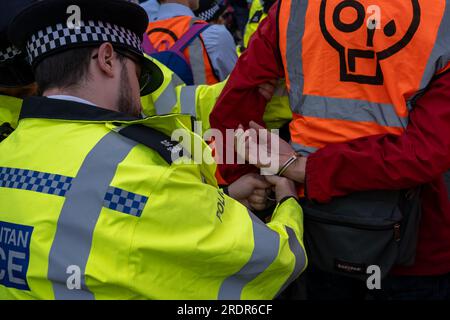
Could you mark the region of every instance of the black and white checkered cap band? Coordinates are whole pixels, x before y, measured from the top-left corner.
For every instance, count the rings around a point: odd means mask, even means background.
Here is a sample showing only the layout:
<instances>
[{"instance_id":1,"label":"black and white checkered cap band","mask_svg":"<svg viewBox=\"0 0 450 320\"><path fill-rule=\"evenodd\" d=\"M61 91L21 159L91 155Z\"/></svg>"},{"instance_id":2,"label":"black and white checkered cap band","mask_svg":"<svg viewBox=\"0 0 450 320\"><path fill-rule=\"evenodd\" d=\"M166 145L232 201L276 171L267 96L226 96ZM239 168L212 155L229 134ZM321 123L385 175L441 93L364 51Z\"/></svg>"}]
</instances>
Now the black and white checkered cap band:
<instances>
[{"instance_id":1,"label":"black and white checkered cap band","mask_svg":"<svg viewBox=\"0 0 450 320\"><path fill-rule=\"evenodd\" d=\"M0 63L10 60L17 56L21 54L21 51L16 48L12 46L11 47L0 49Z\"/></svg>"},{"instance_id":2,"label":"black and white checkered cap band","mask_svg":"<svg viewBox=\"0 0 450 320\"><path fill-rule=\"evenodd\" d=\"M199 18L202 20L207 21L211 20L214 16L220 9L219 5L217 4L215 5L209 9L205 11L200 13L198 17Z\"/></svg>"},{"instance_id":3,"label":"black and white checkered cap band","mask_svg":"<svg viewBox=\"0 0 450 320\"><path fill-rule=\"evenodd\" d=\"M94 43L110 42L113 44L118 44L128 46L138 52L143 52L140 36L125 28L112 24L99 21L80 21L79 27L71 28L63 24L58 24L40 31L32 36L31 40L27 42L27 50L31 64L37 58L47 53L59 48L76 44L87 43L85 44Z\"/></svg>"}]
</instances>

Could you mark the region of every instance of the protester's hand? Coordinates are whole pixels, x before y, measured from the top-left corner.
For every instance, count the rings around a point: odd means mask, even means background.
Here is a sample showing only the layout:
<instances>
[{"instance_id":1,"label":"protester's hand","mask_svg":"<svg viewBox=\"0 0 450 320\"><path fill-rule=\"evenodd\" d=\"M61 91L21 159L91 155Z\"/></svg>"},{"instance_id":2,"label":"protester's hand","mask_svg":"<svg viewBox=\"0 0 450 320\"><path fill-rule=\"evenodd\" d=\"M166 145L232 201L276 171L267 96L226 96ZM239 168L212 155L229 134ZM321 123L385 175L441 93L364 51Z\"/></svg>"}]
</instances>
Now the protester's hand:
<instances>
[{"instance_id":1,"label":"protester's hand","mask_svg":"<svg viewBox=\"0 0 450 320\"><path fill-rule=\"evenodd\" d=\"M264 177L254 173L252 173L243 176L228 187L229 196L240 202L249 208L252 208L256 210L261 210L265 209L266 205L267 197L262 197L261 195L266 193L266 189L270 189L272 185L267 181Z\"/></svg>"},{"instance_id":2,"label":"protester's hand","mask_svg":"<svg viewBox=\"0 0 450 320\"><path fill-rule=\"evenodd\" d=\"M270 80L266 83L264 83L258 86L259 90L259 93L268 101L270 101L274 95L276 90L277 82L277 80L273 79L274 80Z\"/></svg>"},{"instance_id":3,"label":"protester's hand","mask_svg":"<svg viewBox=\"0 0 450 320\"><path fill-rule=\"evenodd\" d=\"M299 157L283 174L283 176L300 183L305 183L306 170L307 158L305 157Z\"/></svg>"},{"instance_id":4,"label":"protester's hand","mask_svg":"<svg viewBox=\"0 0 450 320\"><path fill-rule=\"evenodd\" d=\"M293 197L298 200L297 192L295 187L295 183L291 180L287 178L283 177L275 176L265 176L265 178L273 187L273 189L276 195L276 199L278 203L279 202L285 198L289 197Z\"/></svg>"},{"instance_id":5,"label":"protester's hand","mask_svg":"<svg viewBox=\"0 0 450 320\"><path fill-rule=\"evenodd\" d=\"M278 173L280 167L284 165L290 158L296 154L291 145L275 134L266 129L255 122L251 121L249 130L245 131L241 125L236 135L236 149L238 156L244 159L250 163L260 168L264 169L264 174L274 175ZM305 177L303 165L307 159L299 158L296 162L291 165L284 175L295 181L303 182Z\"/></svg>"}]
</instances>

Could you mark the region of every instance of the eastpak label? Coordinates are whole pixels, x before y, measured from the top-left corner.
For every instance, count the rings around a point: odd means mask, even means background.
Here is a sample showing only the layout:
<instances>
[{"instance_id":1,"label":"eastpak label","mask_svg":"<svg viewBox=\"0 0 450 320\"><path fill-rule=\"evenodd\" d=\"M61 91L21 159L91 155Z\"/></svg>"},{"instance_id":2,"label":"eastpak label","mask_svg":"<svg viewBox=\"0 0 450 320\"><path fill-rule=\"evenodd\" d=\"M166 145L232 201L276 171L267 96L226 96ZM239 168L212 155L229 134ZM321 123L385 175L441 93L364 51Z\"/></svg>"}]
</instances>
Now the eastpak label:
<instances>
[{"instance_id":1,"label":"eastpak label","mask_svg":"<svg viewBox=\"0 0 450 320\"><path fill-rule=\"evenodd\" d=\"M352 274L366 274L367 265L363 264L354 263L343 261L335 258L334 262L334 266L336 270L342 272Z\"/></svg>"}]
</instances>

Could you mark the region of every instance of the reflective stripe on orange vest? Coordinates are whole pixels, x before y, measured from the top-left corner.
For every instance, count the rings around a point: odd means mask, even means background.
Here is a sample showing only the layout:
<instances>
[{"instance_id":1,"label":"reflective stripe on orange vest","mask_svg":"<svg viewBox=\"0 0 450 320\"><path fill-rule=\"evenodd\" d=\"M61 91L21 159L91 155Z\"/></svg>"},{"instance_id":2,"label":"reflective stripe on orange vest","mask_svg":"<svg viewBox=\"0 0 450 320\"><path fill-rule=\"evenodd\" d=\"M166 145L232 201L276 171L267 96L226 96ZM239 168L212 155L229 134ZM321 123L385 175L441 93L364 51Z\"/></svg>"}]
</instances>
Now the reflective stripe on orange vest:
<instances>
[{"instance_id":1,"label":"reflective stripe on orange vest","mask_svg":"<svg viewBox=\"0 0 450 320\"><path fill-rule=\"evenodd\" d=\"M294 119L290 126L293 146L299 152L306 155L330 143L338 143L376 134L402 134L406 128L414 98L427 87L433 76L449 68L450 54L450 1L440 0L404 0L400 1L382 0L282 0L279 5L279 42Z\"/></svg>"},{"instance_id":2,"label":"reflective stripe on orange vest","mask_svg":"<svg viewBox=\"0 0 450 320\"><path fill-rule=\"evenodd\" d=\"M194 23L203 21L187 16L180 16L178 17L150 22L147 29L147 33L150 41L158 51L163 51L168 49L180 38L185 34ZM183 53L190 64L192 69L194 80L194 84L198 85L203 84L207 84L211 85L219 82L218 78L215 74L207 52L201 36L195 39ZM170 31L168 32L151 32L156 30L154 29L162 29Z\"/></svg>"}]
</instances>

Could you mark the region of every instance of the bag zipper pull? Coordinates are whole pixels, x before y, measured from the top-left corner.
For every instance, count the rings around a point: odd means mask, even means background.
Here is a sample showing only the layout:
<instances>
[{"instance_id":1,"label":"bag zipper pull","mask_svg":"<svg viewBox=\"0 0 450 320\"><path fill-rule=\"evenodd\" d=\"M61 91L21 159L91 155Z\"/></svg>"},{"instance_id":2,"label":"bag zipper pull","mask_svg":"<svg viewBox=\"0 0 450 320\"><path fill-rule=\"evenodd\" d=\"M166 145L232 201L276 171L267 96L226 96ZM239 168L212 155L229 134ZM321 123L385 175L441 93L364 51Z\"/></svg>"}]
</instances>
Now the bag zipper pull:
<instances>
[{"instance_id":1,"label":"bag zipper pull","mask_svg":"<svg viewBox=\"0 0 450 320\"><path fill-rule=\"evenodd\" d=\"M398 223L394 225L394 240L397 242L401 240L400 227L402 226Z\"/></svg>"}]
</instances>

